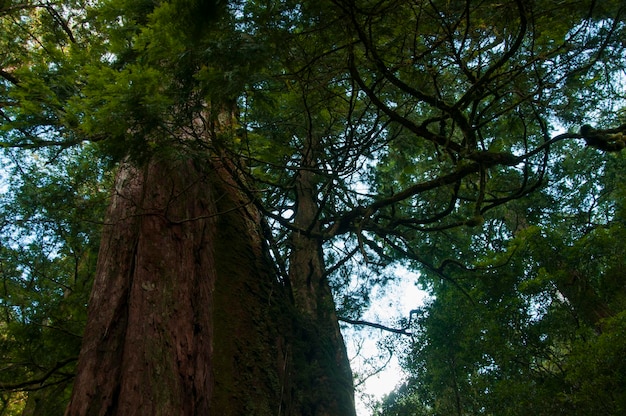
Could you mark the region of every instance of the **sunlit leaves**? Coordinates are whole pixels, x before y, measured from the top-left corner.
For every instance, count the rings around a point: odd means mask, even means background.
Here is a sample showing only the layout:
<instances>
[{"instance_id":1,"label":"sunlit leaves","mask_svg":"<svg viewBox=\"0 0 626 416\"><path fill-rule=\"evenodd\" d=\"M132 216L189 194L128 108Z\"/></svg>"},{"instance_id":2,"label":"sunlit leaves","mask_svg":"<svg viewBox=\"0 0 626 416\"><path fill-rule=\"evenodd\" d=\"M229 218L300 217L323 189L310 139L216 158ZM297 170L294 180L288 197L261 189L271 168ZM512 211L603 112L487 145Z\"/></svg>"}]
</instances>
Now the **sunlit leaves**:
<instances>
[{"instance_id":1,"label":"sunlit leaves","mask_svg":"<svg viewBox=\"0 0 626 416\"><path fill-rule=\"evenodd\" d=\"M64 391L70 384L86 317L86 305L95 267L99 237L99 228L109 192L108 177L105 173L106 160L99 160L99 154L90 146L61 155L46 149L39 152L7 154L2 160L4 168L13 173L12 177L4 179L8 191L3 194L0 206L2 224L0 246L0 315L1 319L0 356L3 366L0 383L8 391L35 390L56 385L58 390L46 400L50 409L63 408L66 399ZM47 164L54 159L55 165Z\"/></svg>"}]
</instances>

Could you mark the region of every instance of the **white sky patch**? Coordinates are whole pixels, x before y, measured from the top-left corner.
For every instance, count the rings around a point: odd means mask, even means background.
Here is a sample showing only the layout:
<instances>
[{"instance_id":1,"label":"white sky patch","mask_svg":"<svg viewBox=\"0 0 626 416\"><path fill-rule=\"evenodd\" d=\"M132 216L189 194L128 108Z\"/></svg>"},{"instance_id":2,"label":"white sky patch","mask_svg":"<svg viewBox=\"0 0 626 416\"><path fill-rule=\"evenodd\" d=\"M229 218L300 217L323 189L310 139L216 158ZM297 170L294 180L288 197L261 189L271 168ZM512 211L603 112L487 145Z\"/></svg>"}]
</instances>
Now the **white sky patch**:
<instances>
[{"instance_id":1,"label":"white sky patch","mask_svg":"<svg viewBox=\"0 0 626 416\"><path fill-rule=\"evenodd\" d=\"M374 405L393 390L397 385L403 381L405 375L399 364L397 353L390 355L389 350L385 347L385 343L400 344L406 336L402 335L395 335L383 330L366 327L347 327L344 334L353 372L358 376L356 382L356 403L357 415L362 416L372 415ZM372 306L364 313L363 320L380 324L394 328L398 328L397 320L403 317L408 319L410 311L423 305L428 294L415 286L418 275L402 268L397 268L396 273L398 279L372 294Z\"/></svg>"}]
</instances>

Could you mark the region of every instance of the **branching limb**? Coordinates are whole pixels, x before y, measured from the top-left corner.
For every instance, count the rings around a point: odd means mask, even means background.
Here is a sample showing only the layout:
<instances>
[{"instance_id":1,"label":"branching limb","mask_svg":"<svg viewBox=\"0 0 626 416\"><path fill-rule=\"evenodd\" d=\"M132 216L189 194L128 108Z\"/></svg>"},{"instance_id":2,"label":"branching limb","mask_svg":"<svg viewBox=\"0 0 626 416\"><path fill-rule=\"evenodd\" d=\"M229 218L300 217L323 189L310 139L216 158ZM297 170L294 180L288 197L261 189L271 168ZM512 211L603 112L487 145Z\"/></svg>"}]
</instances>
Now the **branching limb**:
<instances>
[{"instance_id":1,"label":"branching limb","mask_svg":"<svg viewBox=\"0 0 626 416\"><path fill-rule=\"evenodd\" d=\"M29 391L41 389L48 386L44 383L62 368L71 363L77 360L77 357L72 357L61 361L57 362L55 366L39 377L29 380L13 383L4 383L0 382L0 391L10 391L27 390ZM71 377L67 375L65 377L69 379Z\"/></svg>"},{"instance_id":2,"label":"branching limb","mask_svg":"<svg viewBox=\"0 0 626 416\"><path fill-rule=\"evenodd\" d=\"M587 124L580 127L580 135L585 141L588 146L593 147L599 150L607 152L618 152L626 147L626 123L616 128L610 129L596 129Z\"/></svg>"},{"instance_id":3,"label":"branching limb","mask_svg":"<svg viewBox=\"0 0 626 416\"><path fill-rule=\"evenodd\" d=\"M355 320L348 318L342 317L338 317L338 320L352 325L362 325L371 327L383 330L389 332L398 334L403 335L411 336L413 334L410 332L408 332L408 326L405 328L393 328L377 323L361 320Z\"/></svg>"}]
</instances>

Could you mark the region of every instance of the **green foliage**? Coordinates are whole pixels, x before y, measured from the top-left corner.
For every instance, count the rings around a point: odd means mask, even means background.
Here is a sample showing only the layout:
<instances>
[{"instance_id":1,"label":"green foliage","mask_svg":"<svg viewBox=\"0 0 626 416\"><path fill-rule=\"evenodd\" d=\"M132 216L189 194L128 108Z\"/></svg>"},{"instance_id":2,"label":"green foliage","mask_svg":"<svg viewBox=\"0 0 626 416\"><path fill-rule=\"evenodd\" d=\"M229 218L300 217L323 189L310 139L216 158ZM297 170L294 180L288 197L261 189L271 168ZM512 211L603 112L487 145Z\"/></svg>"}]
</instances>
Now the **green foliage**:
<instances>
[{"instance_id":1,"label":"green foliage","mask_svg":"<svg viewBox=\"0 0 626 416\"><path fill-rule=\"evenodd\" d=\"M554 415L621 414L624 408L623 385L626 369L622 364L624 351L624 316L626 291L623 282L625 224L623 220L624 160L623 155L603 160L586 150L569 147L569 151L541 192L491 213L477 236L464 242L476 256L458 257L459 245L447 251L456 261L423 280L431 284L433 299L424 309L415 329L414 349L406 355L406 365L413 373L404 392L389 396L381 406L380 415L398 415L403 403L414 402L417 414L520 414Z\"/></svg>"},{"instance_id":2,"label":"green foliage","mask_svg":"<svg viewBox=\"0 0 626 416\"><path fill-rule=\"evenodd\" d=\"M623 388L626 369L623 358L626 353L626 319L626 312L622 311L614 316L603 321L602 332L599 336L575 343L567 363L566 372L566 380L573 388L574 393L566 397L578 410L578 414L605 414L618 415L623 413L626 409L626 394Z\"/></svg>"},{"instance_id":3,"label":"green foliage","mask_svg":"<svg viewBox=\"0 0 626 416\"><path fill-rule=\"evenodd\" d=\"M69 394L73 370L81 343L81 337L86 319L86 308L98 251L99 231L110 179L103 175L104 167L91 146L56 156L56 165L46 165L45 154L20 152L13 155L13 161L3 160L4 169L14 175L3 180L9 188L1 200L0 213L2 224L0 247L1 280L0 303L0 360L3 366L0 381L3 391L32 391L26 408L39 409L35 414L49 414L44 412L62 412ZM37 405L37 398L46 400ZM10 397L20 397L19 393Z\"/></svg>"}]
</instances>

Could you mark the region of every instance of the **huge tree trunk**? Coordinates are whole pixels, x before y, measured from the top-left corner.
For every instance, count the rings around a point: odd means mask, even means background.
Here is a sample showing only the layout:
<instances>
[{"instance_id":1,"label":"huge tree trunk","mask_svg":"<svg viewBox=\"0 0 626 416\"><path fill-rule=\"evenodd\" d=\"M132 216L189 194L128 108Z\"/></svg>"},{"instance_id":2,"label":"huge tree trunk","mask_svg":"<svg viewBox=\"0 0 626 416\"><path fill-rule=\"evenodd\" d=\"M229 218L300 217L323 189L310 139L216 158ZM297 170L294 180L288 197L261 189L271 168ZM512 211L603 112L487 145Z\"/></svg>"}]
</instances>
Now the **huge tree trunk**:
<instances>
[{"instance_id":1,"label":"huge tree trunk","mask_svg":"<svg viewBox=\"0 0 626 416\"><path fill-rule=\"evenodd\" d=\"M307 374L309 363L304 359L311 351L302 335L311 335L282 285L276 278L261 234L259 214L244 198L219 162L181 160L177 162L152 161L141 170L126 164L120 168L104 231L75 386L66 415L288 415L345 414L342 410L351 399L342 391L320 399L332 405L310 404L301 378L310 376L320 383L332 384L336 374Z\"/></svg>"}]
</instances>

